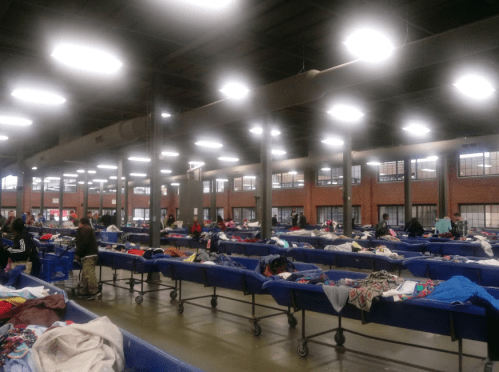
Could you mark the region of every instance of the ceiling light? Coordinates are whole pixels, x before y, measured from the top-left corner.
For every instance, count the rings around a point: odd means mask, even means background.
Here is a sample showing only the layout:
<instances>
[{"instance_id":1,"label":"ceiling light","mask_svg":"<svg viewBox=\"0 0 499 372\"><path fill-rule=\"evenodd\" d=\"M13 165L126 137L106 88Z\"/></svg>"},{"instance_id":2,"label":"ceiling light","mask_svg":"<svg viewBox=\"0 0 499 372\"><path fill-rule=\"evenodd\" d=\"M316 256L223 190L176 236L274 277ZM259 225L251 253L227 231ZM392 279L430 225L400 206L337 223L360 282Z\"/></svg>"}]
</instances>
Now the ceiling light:
<instances>
[{"instance_id":1,"label":"ceiling light","mask_svg":"<svg viewBox=\"0 0 499 372\"><path fill-rule=\"evenodd\" d=\"M144 162L150 162L151 160L150 158L140 157L130 157L127 159L131 161Z\"/></svg>"},{"instance_id":2,"label":"ceiling light","mask_svg":"<svg viewBox=\"0 0 499 372\"><path fill-rule=\"evenodd\" d=\"M238 162L239 160L238 158L226 157L219 157L218 160L230 162Z\"/></svg>"},{"instance_id":3,"label":"ceiling light","mask_svg":"<svg viewBox=\"0 0 499 372\"><path fill-rule=\"evenodd\" d=\"M391 56L394 49L392 42L382 33L372 29L360 29L351 35L344 43L353 55L362 60L373 62L379 62Z\"/></svg>"},{"instance_id":4,"label":"ceiling light","mask_svg":"<svg viewBox=\"0 0 499 372\"><path fill-rule=\"evenodd\" d=\"M237 99L241 99L245 97L249 92L249 90L244 85L237 83L229 83L220 90L220 92L221 92L229 98Z\"/></svg>"},{"instance_id":5,"label":"ceiling light","mask_svg":"<svg viewBox=\"0 0 499 372\"><path fill-rule=\"evenodd\" d=\"M180 153L174 152L165 151L163 152L162 153L163 156L174 157L178 157Z\"/></svg>"},{"instance_id":6,"label":"ceiling light","mask_svg":"<svg viewBox=\"0 0 499 372\"><path fill-rule=\"evenodd\" d=\"M85 184L85 182L84 181L80 181L80 182L77 183L81 185Z\"/></svg>"},{"instance_id":7,"label":"ceiling light","mask_svg":"<svg viewBox=\"0 0 499 372\"><path fill-rule=\"evenodd\" d=\"M168 118L172 116L171 114L164 112L160 115L164 118Z\"/></svg>"},{"instance_id":8,"label":"ceiling light","mask_svg":"<svg viewBox=\"0 0 499 372\"><path fill-rule=\"evenodd\" d=\"M362 112L353 106L340 104L335 106L329 111L327 113L331 115L336 119L341 121L350 122L356 122L365 115Z\"/></svg>"},{"instance_id":9,"label":"ceiling light","mask_svg":"<svg viewBox=\"0 0 499 372\"><path fill-rule=\"evenodd\" d=\"M380 176L384 176L387 175L383 173L379 173Z\"/></svg>"},{"instance_id":10,"label":"ceiling light","mask_svg":"<svg viewBox=\"0 0 499 372\"><path fill-rule=\"evenodd\" d=\"M257 134L261 134L263 133L263 129L260 127L257 127L250 129L250 132Z\"/></svg>"},{"instance_id":11,"label":"ceiling light","mask_svg":"<svg viewBox=\"0 0 499 372\"><path fill-rule=\"evenodd\" d=\"M110 54L93 48L75 45L64 44L57 47L52 54L55 59L64 64L77 69L103 74L107 74L114 73L122 67L122 63L120 61Z\"/></svg>"},{"instance_id":12,"label":"ceiling light","mask_svg":"<svg viewBox=\"0 0 499 372\"><path fill-rule=\"evenodd\" d=\"M204 164L204 162L195 161L191 161L187 163L190 165L199 166L205 165Z\"/></svg>"},{"instance_id":13,"label":"ceiling light","mask_svg":"<svg viewBox=\"0 0 499 372\"><path fill-rule=\"evenodd\" d=\"M88 189L90 190L95 190L97 188L93 187L91 188Z\"/></svg>"},{"instance_id":14,"label":"ceiling light","mask_svg":"<svg viewBox=\"0 0 499 372\"><path fill-rule=\"evenodd\" d=\"M115 170L119 167L113 165L109 165L101 164L102 165L97 165L97 168L104 169L108 169Z\"/></svg>"},{"instance_id":15,"label":"ceiling light","mask_svg":"<svg viewBox=\"0 0 499 372\"><path fill-rule=\"evenodd\" d=\"M271 184L275 185L280 185L280 183L278 182L275 182Z\"/></svg>"},{"instance_id":16,"label":"ceiling light","mask_svg":"<svg viewBox=\"0 0 499 372\"><path fill-rule=\"evenodd\" d=\"M226 179L216 179L217 182L227 182L230 180Z\"/></svg>"},{"instance_id":17,"label":"ceiling light","mask_svg":"<svg viewBox=\"0 0 499 372\"><path fill-rule=\"evenodd\" d=\"M200 142L196 142L195 145L208 148L219 148L223 147L223 145L219 143L207 141L198 141Z\"/></svg>"},{"instance_id":18,"label":"ceiling light","mask_svg":"<svg viewBox=\"0 0 499 372\"><path fill-rule=\"evenodd\" d=\"M0 140L8 140L8 137L4 135L0 135Z\"/></svg>"},{"instance_id":19,"label":"ceiling light","mask_svg":"<svg viewBox=\"0 0 499 372\"><path fill-rule=\"evenodd\" d=\"M272 150L271 154L272 153L274 155L285 155L286 153L286 151L280 150Z\"/></svg>"},{"instance_id":20,"label":"ceiling light","mask_svg":"<svg viewBox=\"0 0 499 372\"><path fill-rule=\"evenodd\" d=\"M63 174L64 177L78 177L78 174Z\"/></svg>"},{"instance_id":21,"label":"ceiling light","mask_svg":"<svg viewBox=\"0 0 499 372\"><path fill-rule=\"evenodd\" d=\"M480 167L491 168L492 166L493 165L484 164L486 165L482 164L479 164L478 167Z\"/></svg>"},{"instance_id":22,"label":"ceiling light","mask_svg":"<svg viewBox=\"0 0 499 372\"><path fill-rule=\"evenodd\" d=\"M436 170L432 169L422 169L422 171L427 172L436 172Z\"/></svg>"},{"instance_id":23,"label":"ceiling light","mask_svg":"<svg viewBox=\"0 0 499 372\"><path fill-rule=\"evenodd\" d=\"M148 174L138 173L130 173L130 176L139 177L146 177L147 175Z\"/></svg>"},{"instance_id":24,"label":"ceiling light","mask_svg":"<svg viewBox=\"0 0 499 372\"><path fill-rule=\"evenodd\" d=\"M374 161L372 162L368 162L365 164L372 166L379 166L382 164L379 162Z\"/></svg>"},{"instance_id":25,"label":"ceiling light","mask_svg":"<svg viewBox=\"0 0 499 372\"><path fill-rule=\"evenodd\" d=\"M322 168L321 171L331 171L331 168Z\"/></svg>"},{"instance_id":26,"label":"ceiling light","mask_svg":"<svg viewBox=\"0 0 499 372\"><path fill-rule=\"evenodd\" d=\"M88 170L88 173L91 174L96 174L96 171L94 170Z\"/></svg>"},{"instance_id":27,"label":"ceiling light","mask_svg":"<svg viewBox=\"0 0 499 372\"><path fill-rule=\"evenodd\" d=\"M117 180L117 176L110 176L109 178L113 180ZM122 180L125 180L125 177L121 177Z\"/></svg>"},{"instance_id":28,"label":"ceiling light","mask_svg":"<svg viewBox=\"0 0 499 372\"><path fill-rule=\"evenodd\" d=\"M107 180L103 179L93 179L93 182L100 183L104 183L108 182Z\"/></svg>"},{"instance_id":29,"label":"ceiling light","mask_svg":"<svg viewBox=\"0 0 499 372\"><path fill-rule=\"evenodd\" d=\"M13 91L11 95L15 97L24 101L37 104L52 105L56 105L64 103L66 99L56 94L45 91L40 90L28 89L17 89Z\"/></svg>"},{"instance_id":30,"label":"ceiling light","mask_svg":"<svg viewBox=\"0 0 499 372\"><path fill-rule=\"evenodd\" d=\"M0 116L0 124L7 125L24 126L28 126L32 124L32 121L30 120L17 117L7 116Z\"/></svg>"},{"instance_id":31,"label":"ceiling light","mask_svg":"<svg viewBox=\"0 0 499 372\"><path fill-rule=\"evenodd\" d=\"M46 180L60 180L60 177L46 177Z\"/></svg>"},{"instance_id":32,"label":"ceiling light","mask_svg":"<svg viewBox=\"0 0 499 372\"><path fill-rule=\"evenodd\" d=\"M80 169L75 172L79 173L85 173L85 170L81 169Z\"/></svg>"},{"instance_id":33,"label":"ceiling light","mask_svg":"<svg viewBox=\"0 0 499 372\"><path fill-rule=\"evenodd\" d=\"M344 143L344 141L340 139L336 138L329 138L324 140L323 139L322 143L332 146L342 146Z\"/></svg>"},{"instance_id":34,"label":"ceiling light","mask_svg":"<svg viewBox=\"0 0 499 372\"><path fill-rule=\"evenodd\" d=\"M281 134L281 132L277 130L272 130L271 133L272 136L277 136Z\"/></svg>"},{"instance_id":35,"label":"ceiling light","mask_svg":"<svg viewBox=\"0 0 499 372\"><path fill-rule=\"evenodd\" d=\"M466 154L460 155L460 158L463 159L468 158L483 157L483 153L477 153L473 154Z\"/></svg>"},{"instance_id":36,"label":"ceiling light","mask_svg":"<svg viewBox=\"0 0 499 372\"><path fill-rule=\"evenodd\" d=\"M215 9L224 7L230 4L234 0L184 0L184 1L194 5L202 7L215 8Z\"/></svg>"},{"instance_id":37,"label":"ceiling light","mask_svg":"<svg viewBox=\"0 0 499 372\"><path fill-rule=\"evenodd\" d=\"M422 124L416 123L414 123L402 129L416 136L423 136L431 131L429 128Z\"/></svg>"},{"instance_id":38,"label":"ceiling light","mask_svg":"<svg viewBox=\"0 0 499 372\"><path fill-rule=\"evenodd\" d=\"M256 176L243 176L243 178L252 179L256 179Z\"/></svg>"},{"instance_id":39,"label":"ceiling light","mask_svg":"<svg viewBox=\"0 0 499 372\"><path fill-rule=\"evenodd\" d=\"M287 173L291 175L295 175L299 172L293 171Z\"/></svg>"},{"instance_id":40,"label":"ceiling light","mask_svg":"<svg viewBox=\"0 0 499 372\"><path fill-rule=\"evenodd\" d=\"M470 75L460 79L454 85L461 93L470 98L479 100L488 98L496 91L489 82L485 79L481 77L474 75Z\"/></svg>"},{"instance_id":41,"label":"ceiling light","mask_svg":"<svg viewBox=\"0 0 499 372\"><path fill-rule=\"evenodd\" d=\"M35 167L30 168L33 170L37 170L39 168Z\"/></svg>"},{"instance_id":42,"label":"ceiling light","mask_svg":"<svg viewBox=\"0 0 499 372\"><path fill-rule=\"evenodd\" d=\"M424 160L431 161L436 161L438 160L438 156L430 156L428 157Z\"/></svg>"},{"instance_id":43,"label":"ceiling light","mask_svg":"<svg viewBox=\"0 0 499 372\"><path fill-rule=\"evenodd\" d=\"M171 183L171 186L180 186L180 184L178 183Z\"/></svg>"},{"instance_id":44,"label":"ceiling light","mask_svg":"<svg viewBox=\"0 0 499 372\"><path fill-rule=\"evenodd\" d=\"M169 174L172 173L172 170L161 170L161 173Z\"/></svg>"},{"instance_id":45,"label":"ceiling light","mask_svg":"<svg viewBox=\"0 0 499 372\"><path fill-rule=\"evenodd\" d=\"M87 182L88 185L92 185L94 183L90 181L91 182Z\"/></svg>"}]
</instances>

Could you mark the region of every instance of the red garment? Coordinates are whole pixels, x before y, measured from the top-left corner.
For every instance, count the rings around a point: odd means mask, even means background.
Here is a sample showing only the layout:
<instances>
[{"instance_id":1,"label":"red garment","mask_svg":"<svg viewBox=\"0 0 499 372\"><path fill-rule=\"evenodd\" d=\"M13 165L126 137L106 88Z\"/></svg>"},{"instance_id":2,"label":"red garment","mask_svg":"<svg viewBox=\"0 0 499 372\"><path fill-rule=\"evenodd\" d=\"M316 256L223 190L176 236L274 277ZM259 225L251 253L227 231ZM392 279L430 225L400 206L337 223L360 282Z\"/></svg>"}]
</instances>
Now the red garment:
<instances>
[{"instance_id":1,"label":"red garment","mask_svg":"<svg viewBox=\"0 0 499 372\"><path fill-rule=\"evenodd\" d=\"M225 231L227 227L226 226L224 222L222 221L221 220L218 224L218 228L222 229L221 230L221 231Z\"/></svg>"},{"instance_id":2,"label":"red garment","mask_svg":"<svg viewBox=\"0 0 499 372\"><path fill-rule=\"evenodd\" d=\"M200 224L196 220L193 225L191 229L191 234L194 234L196 232L200 234L201 234L202 229Z\"/></svg>"},{"instance_id":3,"label":"red garment","mask_svg":"<svg viewBox=\"0 0 499 372\"><path fill-rule=\"evenodd\" d=\"M184 252L178 249L179 248L170 247L164 251L164 253L171 256L172 257L186 257L189 255Z\"/></svg>"},{"instance_id":4,"label":"red garment","mask_svg":"<svg viewBox=\"0 0 499 372\"><path fill-rule=\"evenodd\" d=\"M296 226L297 227L293 227L289 229L289 231L293 231L300 230L300 228Z\"/></svg>"},{"instance_id":5,"label":"red garment","mask_svg":"<svg viewBox=\"0 0 499 372\"><path fill-rule=\"evenodd\" d=\"M22 304L5 313L0 315L0 319L10 319L8 323L10 323L16 326L20 324L37 325L49 327L55 322L60 320L65 311L66 305L64 298L62 294L53 294L41 299L36 299L28 300Z\"/></svg>"},{"instance_id":6,"label":"red garment","mask_svg":"<svg viewBox=\"0 0 499 372\"><path fill-rule=\"evenodd\" d=\"M5 313L11 310L13 306L11 303L4 301L0 301L0 315Z\"/></svg>"},{"instance_id":7,"label":"red garment","mask_svg":"<svg viewBox=\"0 0 499 372\"><path fill-rule=\"evenodd\" d=\"M128 253L133 255L142 256L143 256L145 252L144 250L136 249L132 249L127 252Z\"/></svg>"},{"instance_id":8,"label":"red garment","mask_svg":"<svg viewBox=\"0 0 499 372\"><path fill-rule=\"evenodd\" d=\"M42 236L42 238L41 236L39 240L51 240L51 239L53 235L51 234L46 234Z\"/></svg>"}]
</instances>

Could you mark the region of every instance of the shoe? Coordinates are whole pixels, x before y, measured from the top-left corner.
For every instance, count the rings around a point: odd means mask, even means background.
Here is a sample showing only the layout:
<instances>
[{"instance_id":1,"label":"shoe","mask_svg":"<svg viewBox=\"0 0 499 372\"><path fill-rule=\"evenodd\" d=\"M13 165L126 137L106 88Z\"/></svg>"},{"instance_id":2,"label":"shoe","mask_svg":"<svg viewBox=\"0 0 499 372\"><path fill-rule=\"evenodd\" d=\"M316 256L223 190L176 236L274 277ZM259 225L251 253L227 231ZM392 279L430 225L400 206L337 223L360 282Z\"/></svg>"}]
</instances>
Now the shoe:
<instances>
[{"instance_id":1,"label":"shoe","mask_svg":"<svg viewBox=\"0 0 499 372\"><path fill-rule=\"evenodd\" d=\"M97 294L92 294L87 297L88 302L89 301L93 300L97 300L101 299L102 295L102 293L100 292L95 293Z\"/></svg>"}]
</instances>

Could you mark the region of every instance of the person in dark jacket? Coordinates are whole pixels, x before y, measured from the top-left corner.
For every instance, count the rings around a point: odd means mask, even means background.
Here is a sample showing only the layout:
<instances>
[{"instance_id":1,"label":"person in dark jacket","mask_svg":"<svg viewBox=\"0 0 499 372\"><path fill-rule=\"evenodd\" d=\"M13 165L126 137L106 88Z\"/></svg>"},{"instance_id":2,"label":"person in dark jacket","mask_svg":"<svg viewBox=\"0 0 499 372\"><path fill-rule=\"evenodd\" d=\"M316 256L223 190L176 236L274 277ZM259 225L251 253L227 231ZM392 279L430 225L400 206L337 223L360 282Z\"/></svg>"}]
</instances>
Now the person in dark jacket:
<instances>
[{"instance_id":1,"label":"person in dark jacket","mask_svg":"<svg viewBox=\"0 0 499 372\"><path fill-rule=\"evenodd\" d=\"M109 212L102 216L102 224L104 227L105 228L109 227L113 222L112 216L109 213Z\"/></svg>"},{"instance_id":2,"label":"person in dark jacket","mask_svg":"<svg viewBox=\"0 0 499 372\"><path fill-rule=\"evenodd\" d=\"M226 230L226 226L224 222L222 217L219 214L217 217L217 227L222 230L220 231L224 231Z\"/></svg>"},{"instance_id":3,"label":"person in dark jacket","mask_svg":"<svg viewBox=\"0 0 499 372\"><path fill-rule=\"evenodd\" d=\"M79 227L77 230L76 241L76 248L75 257L77 260L81 260L82 266L82 279L79 285L79 295L82 297L95 298L100 294L95 272L95 268L98 257L98 248L94 230L90 225L89 219L85 217L80 220Z\"/></svg>"},{"instance_id":4,"label":"person in dark jacket","mask_svg":"<svg viewBox=\"0 0 499 372\"><path fill-rule=\"evenodd\" d=\"M38 255L38 250L31 234L25 231L25 225L21 218L17 218L12 223L12 228L14 235L13 247L7 248L10 258L14 263L13 267L20 265L25 265L26 267L25 271L31 275L38 276L40 271L40 263Z\"/></svg>"},{"instance_id":5,"label":"person in dark jacket","mask_svg":"<svg viewBox=\"0 0 499 372\"><path fill-rule=\"evenodd\" d=\"M304 212L300 212L299 221L299 225L300 229L305 229L306 223L307 223L306 218L303 213Z\"/></svg>"},{"instance_id":6,"label":"person in dark jacket","mask_svg":"<svg viewBox=\"0 0 499 372\"><path fill-rule=\"evenodd\" d=\"M277 214L276 216L275 214L272 218L272 226L277 226L278 224Z\"/></svg>"},{"instance_id":7,"label":"person in dark jacket","mask_svg":"<svg viewBox=\"0 0 499 372\"><path fill-rule=\"evenodd\" d=\"M297 227L298 225L298 215L295 208L292 209L291 217L291 221L292 227Z\"/></svg>"},{"instance_id":8,"label":"person in dark jacket","mask_svg":"<svg viewBox=\"0 0 499 372\"><path fill-rule=\"evenodd\" d=\"M386 212L384 215L383 213L382 219L379 221L375 231L375 236L378 237L384 236L390 234L389 229L387 224L389 217L389 216Z\"/></svg>"},{"instance_id":9,"label":"person in dark jacket","mask_svg":"<svg viewBox=\"0 0 499 372\"><path fill-rule=\"evenodd\" d=\"M422 225L418 222L417 218L412 218L406 225L404 229L404 231L408 232L408 236L411 237L422 236L424 233L424 229Z\"/></svg>"},{"instance_id":10,"label":"person in dark jacket","mask_svg":"<svg viewBox=\"0 0 499 372\"><path fill-rule=\"evenodd\" d=\"M166 227L172 227L175 221L175 219L173 215L171 213L168 217L168 219L166 221Z\"/></svg>"},{"instance_id":11,"label":"person in dark jacket","mask_svg":"<svg viewBox=\"0 0 499 372\"><path fill-rule=\"evenodd\" d=\"M12 224L15 219L15 218L12 211L10 211L9 214L7 221L3 224L2 229L3 236L4 235L13 233L12 228Z\"/></svg>"}]
</instances>

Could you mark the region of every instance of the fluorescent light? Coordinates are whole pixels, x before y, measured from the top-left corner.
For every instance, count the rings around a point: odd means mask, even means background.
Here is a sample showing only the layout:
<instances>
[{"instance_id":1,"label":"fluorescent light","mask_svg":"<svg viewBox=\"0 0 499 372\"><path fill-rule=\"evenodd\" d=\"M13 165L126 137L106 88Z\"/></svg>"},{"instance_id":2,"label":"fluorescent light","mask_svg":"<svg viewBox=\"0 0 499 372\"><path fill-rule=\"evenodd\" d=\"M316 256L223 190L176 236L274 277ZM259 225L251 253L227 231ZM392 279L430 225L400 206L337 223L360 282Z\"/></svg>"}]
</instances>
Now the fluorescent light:
<instances>
[{"instance_id":1,"label":"fluorescent light","mask_svg":"<svg viewBox=\"0 0 499 372\"><path fill-rule=\"evenodd\" d=\"M381 176L385 176L387 174L382 173L378 174Z\"/></svg>"},{"instance_id":2,"label":"fluorescent light","mask_svg":"<svg viewBox=\"0 0 499 372\"><path fill-rule=\"evenodd\" d=\"M243 85L238 83L229 83L220 90L223 94L229 98L237 99L241 99L245 97L249 92L249 89Z\"/></svg>"},{"instance_id":3,"label":"fluorescent light","mask_svg":"<svg viewBox=\"0 0 499 372\"><path fill-rule=\"evenodd\" d=\"M172 116L171 114L164 112L160 115L164 118L168 118Z\"/></svg>"},{"instance_id":4,"label":"fluorescent light","mask_svg":"<svg viewBox=\"0 0 499 372\"><path fill-rule=\"evenodd\" d=\"M85 170L81 169L80 169L75 172L79 173L85 173Z\"/></svg>"},{"instance_id":5,"label":"fluorescent light","mask_svg":"<svg viewBox=\"0 0 499 372\"><path fill-rule=\"evenodd\" d=\"M474 154L466 154L460 155L460 158L462 159L469 158L482 157L485 155L482 153L476 153Z\"/></svg>"},{"instance_id":6,"label":"fluorescent light","mask_svg":"<svg viewBox=\"0 0 499 372\"><path fill-rule=\"evenodd\" d=\"M8 140L8 137L4 135L0 135L0 140Z\"/></svg>"},{"instance_id":7,"label":"fluorescent light","mask_svg":"<svg viewBox=\"0 0 499 372\"><path fill-rule=\"evenodd\" d=\"M114 73L122 67L122 63L112 55L103 51L88 47L71 44L64 44L57 47L52 54L53 57L60 62L71 67L81 70L93 72L101 74L109 74Z\"/></svg>"},{"instance_id":8,"label":"fluorescent light","mask_svg":"<svg viewBox=\"0 0 499 372\"><path fill-rule=\"evenodd\" d=\"M148 174L138 173L130 173L130 176L139 177L146 177L147 175Z\"/></svg>"},{"instance_id":9,"label":"fluorescent light","mask_svg":"<svg viewBox=\"0 0 499 372\"><path fill-rule=\"evenodd\" d=\"M438 156L430 156L425 159L422 159L423 162L423 160L432 161L436 161L438 160Z\"/></svg>"},{"instance_id":10,"label":"fluorescent light","mask_svg":"<svg viewBox=\"0 0 499 372\"><path fill-rule=\"evenodd\" d=\"M88 185L92 185L94 183L90 181L91 182L87 182Z\"/></svg>"},{"instance_id":11,"label":"fluorescent light","mask_svg":"<svg viewBox=\"0 0 499 372\"><path fill-rule=\"evenodd\" d=\"M187 163L190 165L199 166L205 165L204 164L204 162L195 161L191 161Z\"/></svg>"},{"instance_id":12,"label":"fluorescent light","mask_svg":"<svg viewBox=\"0 0 499 372\"><path fill-rule=\"evenodd\" d=\"M88 170L88 173L91 174L96 174L96 171L94 170Z\"/></svg>"},{"instance_id":13,"label":"fluorescent light","mask_svg":"<svg viewBox=\"0 0 499 372\"><path fill-rule=\"evenodd\" d=\"M44 179L49 180L60 180L60 177L47 177Z\"/></svg>"},{"instance_id":14,"label":"fluorescent light","mask_svg":"<svg viewBox=\"0 0 499 372\"><path fill-rule=\"evenodd\" d=\"M330 168L322 168L321 171L329 171L332 169Z\"/></svg>"},{"instance_id":15,"label":"fluorescent light","mask_svg":"<svg viewBox=\"0 0 499 372\"><path fill-rule=\"evenodd\" d=\"M255 127L255 128L250 129L250 132L257 134L262 134L263 132L263 128L259 127ZM275 130L271 130L271 135L273 136L277 136L281 134L282 133L278 130L274 129Z\"/></svg>"},{"instance_id":16,"label":"fluorescent light","mask_svg":"<svg viewBox=\"0 0 499 372\"><path fill-rule=\"evenodd\" d=\"M78 177L78 174L63 174L64 177Z\"/></svg>"},{"instance_id":17,"label":"fluorescent light","mask_svg":"<svg viewBox=\"0 0 499 372\"><path fill-rule=\"evenodd\" d=\"M484 164L486 165L482 164L479 164L478 167L491 168L492 166L493 165Z\"/></svg>"},{"instance_id":18,"label":"fluorescent light","mask_svg":"<svg viewBox=\"0 0 499 372\"><path fill-rule=\"evenodd\" d=\"M127 159L131 161L144 162L150 162L151 160L150 158L140 157L130 157Z\"/></svg>"},{"instance_id":19,"label":"fluorescent light","mask_svg":"<svg viewBox=\"0 0 499 372\"><path fill-rule=\"evenodd\" d=\"M66 99L56 94L41 90L27 89L17 89L13 91L11 95L26 102L38 104L51 105L58 105L64 103Z\"/></svg>"},{"instance_id":20,"label":"fluorescent light","mask_svg":"<svg viewBox=\"0 0 499 372\"><path fill-rule=\"evenodd\" d=\"M93 182L100 183L104 183L108 182L107 180L103 179L93 179Z\"/></svg>"},{"instance_id":21,"label":"fluorescent light","mask_svg":"<svg viewBox=\"0 0 499 372\"><path fill-rule=\"evenodd\" d=\"M299 172L293 171L287 173L291 175L295 175Z\"/></svg>"},{"instance_id":22,"label":"fluorescent light","mask_svg":"<svg viewBox=\"0 0 499 372\"><path fill-rule=\"evenodd\" d=\"M276 182L274 182L273 185L280 185L280 183Z\"/></svg>"},{"instance_id":23,"label":"fluorescent light","mask_svg":"<svg viewBox=\"0 0 499 372\"><path fill-rule=\"evenodd\" d=\"M9 116L0 116L0 124L6 125L21 126L28 126L32 124L32 121L27 119L17 117Z\"/></svg>"},{"instance_id":24,"label":"fluorescent light","mask_svg":"<svg viewBox=\"0 0 499 372\"><path fill-rule=\"evenodd\" d=\"M178 157L179 155L179 153L175 152L164 151L163 153L162 151L162 155L165 156L174 157Z\"/></svg>"},{"instance_id":25,"label":"fluorescent light","mask_svg":"<svg viewBox=\"0 0 499 372\"><path fill-rule=\"evenodd\" d=\"M427 172L436 172L436 170L432 169L422 169L422 171Z\"/></svg>"},{"instance_id":26,"label":"fluorescent light","mask_svg":"<svg viewBox=\"0 0 499 372\"><path fill-rule=\"evenodd\" d=\"M198 141L200 142L196 142L195 145L208 148L219 148L223 147L223 144L218 143L214 142L206 141Z\"/></svg>"},{"instance_id":27,"label":"fluorescent light","mask_svg":"<svg viewBox=\"0 0 499 372\"><path fill-rule=\"evenodd\" d=\"M338 120L348 122L356 122L365 115L362 112L353 106L346 105L342 104L338 104L329 111L327 113L331 115Z\"/></svg>"},{"instance_id":28,"label":"fluorescent light","mask_svg":"<svg viewBox=\"0 0 499 372\"><path fill-rule=\"evenodd\" d=\"M108 169L115 170L119 167L113 165L109 165L101 164L102 165L97 165L97 168L104 169Z\"/></svg>"},{"instance_id":29,"label":"fluorescent light","mask_svg":"<svg viewBox=\"0 0 499 372\"><path fill-rule=\"evenodd\" d=\"M171 183L171 186L180 186L180 184L178 183Z\"/></svg>"},{"instance_id":30,"label":"fluorescent light","mask_svg":"<svg viewBox=\"0 0 499 372\"><path fill-rule=\"evenodd\" d=\"M277 136L281 134L281 132L277 130L272 130L271 133L272 136Z\"/></svg>"},{"instance_id":31,"label":"fluorescent light","mask_svg":"<svg viewBox=\"0 0 499 372\"><path fill-rule=\"evenodd\" d=\"M256 179L256 176L243 176L243 178L252 179Z\"/></svg>"},{"instance_id":32,"label":"fluorescent light","mask_svg":"<svg viewBox=\"0 0 499 372\"><path fill-rule=\"evenodd\" d=\"M431 131L429 128L422 124L418 123L413 123L402 129L416 136L423 136L430 132Z\"/></svg>"},{"instance_id":33,"label":"fluorescent light","mask_svg":"<svg viewBox=\"0 0 499 372\"><path fill-rule=\"evenodd\" d=\"M218 160L230 162L238 162L239 160L238 158L226 157L219 157Z\"/></svg>"},{"instance_id":34,"label":"fluorescent light","mask_svg":"<svg viewBox=\"0 0 499 372\"><path fill-rule=\"evenodd\" d=\"M340 139L336 138L329 138L324 140L321 142L331 146L342 146L344 143L344 141Z\"/></svg>"},{"instance_id":35,"label":"fluorescent light","mask_svg":"<svg viewBox=\"0 0 499 372\"><path fill-rule=\"evenodd\" d=\"M172 170L161 170L161 173L169 174L172 173Z\"/></svg>"},{"instance_id":36,"label":"fluorescent light","mask_svg":"<svg viewBox=\"0 0 499 372\"><path fill-rule=\"evenodd\" d=\"M117 176L110 176L109 178L113 180L117 180ZM124 177L120 178L123 180L126 178Z\"/></svg>"},{"instance_id":37,"label":"fluorescent light","mask_svg":"<svg viewBox=\"0 0 499 372\"><path fill-rule=\"evenodd\" d=\"M215 9L224 7L228 5L234 1L232 0L184 0L184 1L197 6L208 8L215 8Z\"/></svg>"},{"instance_id":38,"label":"fluorescent light","mask_svg":"<svg viewBox=\"0 0 499 372\"><path fill-rule=\"evenodd\" d=\"M227 182L230 180L226 179L216 179L217 182Z\"/></svg>"},{"instance_id":39,"label":"fluorescent light","mask_svg":"<svg viewBox=\"0 0 499 372\"><path fill-rule=\"evenodd\" d=\"M368 162L365 164L372 166L380 166L382 163L374 161L370 162Z\"/></svg>"},{"instance_id":40,"label":"fluorescent light","mask_svg":"<svg viewBox=\"0 0 499 372\"><path fill-rule=\"evenodd\" d=\"M35 167L30 168L33 170L37 170L39 168Z\"/></svg>"},{"instance_id":41,"label":"fluorescent light","mask_svg":"<svg viewBox=\"0 0 499 372\"><path fill-rule=\"evenodd\" d=\"M360 29L351 35L344 43L353 55L362 60L370 62L379 62L391 56L394 49L392 42L384 35L380 32L372 29Z\"/></svg>"},{"instance_id":42,"label":"fluorescent light","mask_svg":"<svg viewBox=\"0 0 499 372\"><path fill-rule=\"evenodd\" d=\"M280 150L272 150L271 154L272 153L274 155L285 155L286 153L286 151Z\"/></svg>"},{"instance_id":43,"label":"fluorescent light","mask_svg":"<svg viewBox=\"0 0 499 372\"><path fill-rule=\"evenodd\" d=\"M77 183L81 185L85 184L85 182L84 181L80 181L80 182Z\"/></svg>"},{"instance_id":44,"label":"fluorescent light","mask_svg":"<svg viewBox=\"0 0 499 372\"><path fill-rule=\"evenodd\" d=\"M487 80L482 77L474 75L469 75L464 77L457 81L454 85L461 93L470 98L478 100L489 98L495 91L495 90L492 86Z\"/></svg>"}]
</instances>

